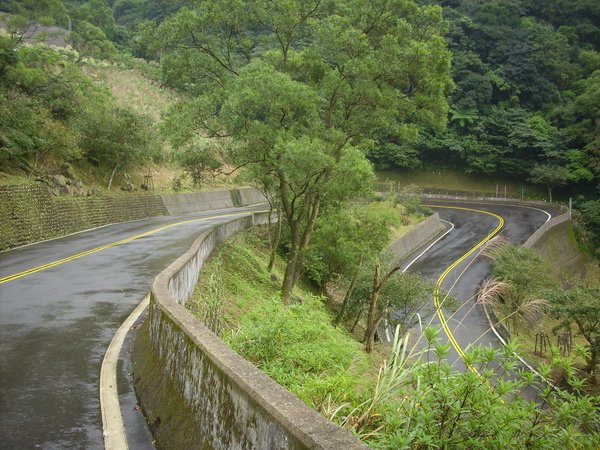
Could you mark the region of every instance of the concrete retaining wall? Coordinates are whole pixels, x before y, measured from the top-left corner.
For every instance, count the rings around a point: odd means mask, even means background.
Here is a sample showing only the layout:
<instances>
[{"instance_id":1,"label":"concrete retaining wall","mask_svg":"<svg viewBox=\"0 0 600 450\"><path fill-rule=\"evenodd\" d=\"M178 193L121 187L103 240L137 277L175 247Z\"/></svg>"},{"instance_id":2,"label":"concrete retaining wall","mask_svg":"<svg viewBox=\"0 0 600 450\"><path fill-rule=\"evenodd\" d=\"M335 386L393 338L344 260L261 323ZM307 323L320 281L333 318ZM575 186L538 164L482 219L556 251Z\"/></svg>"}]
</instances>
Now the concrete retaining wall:
<instances>
[{"instance_id":1,"label":"concrete retaining wall","mask_svg":"<svg viewBox=\"0 0 600 450\"><path fill-rule=\"evenodd\" d=\"M572 224L568 213L553 218L544 224L525 242L524 246L535 250L544 258L550 260L557 276L562 273L566 273L572 276L583 276L585 273L585 264L583 256L579 250Z\"/></svg>"},{"instance_id":2,"label":"concrete retaining wall","mask_svg":"<svg viewBox=\"0 0 600 450\"><path fill-rule=\"evenodd\" d=\"M440 221L439 214L435 213L422 222L388 247L389 251L395 255L400 260L405 258L420 247L431 241L441 233L445 228L444 224Z\"/></svg>"},{"instance_id":3,"label":"concrete retaining wall","mask_svg":"<svg viewBox=\"0 0 600 450\"><path fill-rule=\"evenodd\" d=\"M137 336L132 356L136 389L159 446L166 448L210 448L285 449L318 448L344 449L367 448L350 433L334 425L302 402L232 350L182 306L193 292L198 276L198 272L215 246L232 233L260 222L266 222L266 215L255 215L251 218L236 219L200 235L188 252L177 260L156 278L152 287L149 315Z\"/></svg>"}]
</instances>

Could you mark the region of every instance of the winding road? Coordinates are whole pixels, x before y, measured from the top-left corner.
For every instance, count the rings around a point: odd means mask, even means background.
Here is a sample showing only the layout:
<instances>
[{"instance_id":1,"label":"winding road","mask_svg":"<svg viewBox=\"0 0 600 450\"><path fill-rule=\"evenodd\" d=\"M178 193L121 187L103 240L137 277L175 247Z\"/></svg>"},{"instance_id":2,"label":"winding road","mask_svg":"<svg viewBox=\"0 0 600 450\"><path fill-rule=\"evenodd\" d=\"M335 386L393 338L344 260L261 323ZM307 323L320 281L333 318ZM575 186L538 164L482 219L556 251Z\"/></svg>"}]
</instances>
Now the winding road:
<instances>
[{"instance_id":1,"label":"winding road","mask_svg":"<svg viewBox=\"0 0 600 450\"><path fill-rule=\"evenodd\" d=\"M474 203L439 201L433 201L428 204L444 220L453 224L453 229L410 266L409 271L418 273L439 285L443 291L448 292L458 300L458 309L452 313L441 312L431 322L440 328L440 341L452 343L448 358L460 371L465 368L460 355L471 345L478 345L500 347L501 343L491 329L482 306L476 303L475 297L480 284L490 273L490 262L480 253L487 239L499 234L512 243L523 244L537 229L557 212L550 208L544 209L529 206L486 203Z\"/></svg>"},{"instance_id":2,"label":"winding road","mask_svg":"<svg viewBox=\"0 0 600 450\"><path fill-rule=\"evenodd\" d=\"M99 404L98 383L101 360L108 345L118 327L145 295L154 276L188 248L201 230L257 208L231 209L193 214L182 217L163 217L109 226L58 239L0 253L0 448L103 448L102 423ZM455 224L453 230L412 264L410 269L436 281L451 266L498 226L498 215L506 222L501 233L512 242L523 243L550 215L539 209L506 205L457 203L435 201L432 207L443 219ZM459 350L473 342L498 345L480 308L474 306L473 296L479 284L489 271L489 264L475 251L446 274L442 285L464 304L447 321L450 338L455 340ZM122 354L119 371L122 408L130 448L147 448L151 440L127 380L127 355Z\"/></svg>"}]
</instances>

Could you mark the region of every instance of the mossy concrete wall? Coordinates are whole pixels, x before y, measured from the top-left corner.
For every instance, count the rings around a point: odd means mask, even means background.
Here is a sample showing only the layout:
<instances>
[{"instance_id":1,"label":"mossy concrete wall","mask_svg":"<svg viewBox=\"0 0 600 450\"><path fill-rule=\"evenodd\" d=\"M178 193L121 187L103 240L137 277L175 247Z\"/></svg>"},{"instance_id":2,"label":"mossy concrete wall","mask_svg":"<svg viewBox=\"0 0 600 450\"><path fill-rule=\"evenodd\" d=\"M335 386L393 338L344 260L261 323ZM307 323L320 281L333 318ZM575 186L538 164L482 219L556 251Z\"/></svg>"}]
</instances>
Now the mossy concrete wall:
<instances>
[{"instance_id":1,"label":"mossy concrete wall","mask_svg":"<svg viewBox=\"0 0 600 450\"><path fill-rule=\"evenodd\" d=\"M247 205L264 202L265 198L255 189L250 188L186 194L160 195L149 193L124 194L115 196L53 196L43 184L33 185L0 186L0 250L6 249L53 238L104 225L164 215L176 215L193 212Z\"/></svg>"},{"instance_id":2,"label":"mossy concrete wall","mask_svg":"<svg viewBox=\"0 0 600 450\"><path fill-rule=\"evenodd\" d=\"M582 254L579 249L569 214L563 214L550 220L540 227L526 242L524 246L535 250L544 258L550 261L555 271L555 276L560 277L561 273L565 273L571 276L579 277L585 275L585 262Z\"/></svg>"},{"instance_id":3,"label":"mossy concrete wall","mask_svg":"<svg viewBox=\"0 0 600 450\"><path fill-rule=\"evenodd\" d=\"M198 278L198 272L214 247L229 235L258 223L266 223L266 214L251 217L236 219L200 235L188 252L178 259L156 278L153 284L148 317L137 336L132 354L136 389L145 413L151 425L159 448L187 449L192 448L280 449L322 448L337 449L368 448L350 433L334 425L302 402L236 353L186 310L183 305L192 292Z\"/></svg>"},{"instance_id":4,"label":"mossy concrete wall","mask_svg":"<svg viewBox=\"0 0 600 450\"><path fill-rule=\"evenodd\" d=\"M431 241L445 230L444 224L440 221L439 214L435 213L422 222L421 222L399 239L392 243L388 248L389 250L397 259L402 260L408 256L418 248Z\"/></svg>"}]
</instances>

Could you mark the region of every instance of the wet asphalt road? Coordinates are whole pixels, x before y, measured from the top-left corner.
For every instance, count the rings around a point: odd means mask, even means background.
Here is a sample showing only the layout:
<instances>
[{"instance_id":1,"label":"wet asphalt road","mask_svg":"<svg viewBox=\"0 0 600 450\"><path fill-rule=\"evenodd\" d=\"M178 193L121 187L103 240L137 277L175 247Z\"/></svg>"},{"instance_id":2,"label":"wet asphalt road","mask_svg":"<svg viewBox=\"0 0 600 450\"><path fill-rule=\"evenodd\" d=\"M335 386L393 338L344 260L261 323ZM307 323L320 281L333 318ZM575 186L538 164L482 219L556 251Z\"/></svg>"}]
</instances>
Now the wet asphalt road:
<instances>
[{"instance_id":1,"label":"wet asphalt road","mask_svg":"<svg viewBox=\"0 0 600 450\"><path fill-rule=\"evenodd\" d=\"M210 218L218 215L248 212L248 208L231 209L175 217L163 217L109 226L54 240L0 253L0 278L70 256L79 252L114 242L171 223L198 218L207 220L179 225L30 275L0 284L0 449L51 449L104 448L98 390L100 366L106 349L116 330L148 291L151 280L164 268L188 249L201 230L232 218ZM140 413L126 412L125 419L143 424ZM141 443L147 437L141 430Z\"/></svg>"},{"instance_id":2,"label":"wet asphalt road","mask_svg":"<svg viewBox=\"0 0 600 450\"><path fill-rule=\"evenodd\" d=\"M114 332L147 292L152 278L188 248L201 230L226 219L215 219L181 225L0 285L0 449L55 448L103 448L102 427L98 395L98 381L101 361ZM222 212L201 213L179 217L165 217L110 226L6 252L0 253L0 278L128 237L172 222L241 211L230 209ZM444 270L496 227L497 219L481 213L441 208L436 210L443 219L451 221L457 227L410 268L435 281ZM449 320L449 326L463 349L471 342L498 345L479 306L475 306L472 298L479 284L489 271L489 265L481 256L476 258L451 290L463 305ZM532 209L508 206L439 202L427 203L489 210L504 217L506 224L502 234L513 242L522 243L548 218L545 213ZM129 406L123 408L125 422L143 424L140 413L131 410L132 392L129 392ZM472 257L452 271L443 284L446 291ZM147 435L141 429L138 444L130 447L143 448ZM122 353L121 361L128 358Z\"/></svg>"},{"instance_id":3,"label":"wet asphalt road","mask_svg":"<svg viewBox=\"0 0 600 450\"><path fill-rule=\"evenodd\" d=\"M511 242L517 244L523 244L549 217L547 213L538 209L525 207L491 204L439 201L428 200L426 203L445 220L454 224L455 228L410 267L409 271L418 273L434 283L446 269L494 230L498 224L498 219L484 213L447 208L437 208L433 205L469 208L491 212L504 218L506 224L500 234ZM489 276L490 268L489 261L477 251L452 270L444 280L441 287L444 291L448 292L458 300L458 310L445 312L449 328L461 348L466 349L472 344L500 347L501 343L491 330L481 305L476 304L475 296L482 281ZM454 363L457 370L464 370L464 366L455 349L451 347L448 357L449 361ZM435 316L429 321L440 330L439 340L447 343L448 337L441 328L438 318ZM547 208L548 213L554 216L557 212Z\"/></svg>"}]
</instances>

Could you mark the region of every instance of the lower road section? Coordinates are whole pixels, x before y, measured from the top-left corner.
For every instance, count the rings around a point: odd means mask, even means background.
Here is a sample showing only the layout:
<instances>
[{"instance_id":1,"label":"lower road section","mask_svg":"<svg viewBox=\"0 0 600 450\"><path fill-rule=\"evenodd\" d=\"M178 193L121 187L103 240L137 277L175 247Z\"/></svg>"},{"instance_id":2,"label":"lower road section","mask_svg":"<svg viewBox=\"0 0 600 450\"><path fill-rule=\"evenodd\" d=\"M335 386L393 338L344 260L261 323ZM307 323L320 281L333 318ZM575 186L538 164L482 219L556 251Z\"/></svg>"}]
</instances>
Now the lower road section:
<instances>
[{"instance_id":1,"label":"lower road section","mask_svg":"<svg viewBox=\"0 0 600 450\"><path fill-rule=\"evenodd\" d=\"M481 305L476 304L476 294L481 283L490 273L490 262L480 254L488 238L499 235L516 244L524 243L555 212L526 206L455 202L430 201L429 205L444 220L451 222L454 226L453 230L410 266L410 271L419 273L426 278L439 284L443 292L435 301L444 306L444 291L449 293L458 300L458 309L454 311L442 311L431 321L441 329L440 340L452 342L452 347L449 359L456 363L457 369L464 369L460 356L465 349L474 344L500 346L500 342L492 331Z\"/></svg>"},{"instance_id":2,"label":"lower road section","mask_svg":"<svg viewBox=\"0 0 600 450\"><path fill-rule=\"evenodd\" d=\"M109 226L75 235L0 253L0 448L13 449L38 448L82 448L91 449L104 447L98 389L101 362L108 345L119 326L145 295L154 276L189 248L200 231L213 225L247 213L250 209L231 209L173 217L165 217ZM130 420L144 422L139 411L129 412Z\"/></svg>"}]
</instances>

